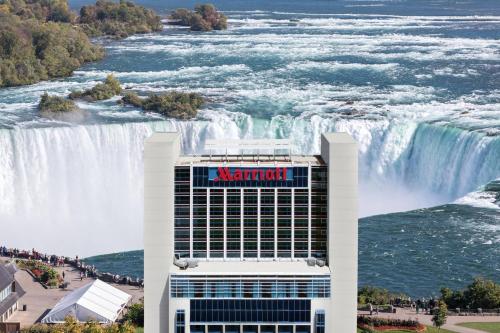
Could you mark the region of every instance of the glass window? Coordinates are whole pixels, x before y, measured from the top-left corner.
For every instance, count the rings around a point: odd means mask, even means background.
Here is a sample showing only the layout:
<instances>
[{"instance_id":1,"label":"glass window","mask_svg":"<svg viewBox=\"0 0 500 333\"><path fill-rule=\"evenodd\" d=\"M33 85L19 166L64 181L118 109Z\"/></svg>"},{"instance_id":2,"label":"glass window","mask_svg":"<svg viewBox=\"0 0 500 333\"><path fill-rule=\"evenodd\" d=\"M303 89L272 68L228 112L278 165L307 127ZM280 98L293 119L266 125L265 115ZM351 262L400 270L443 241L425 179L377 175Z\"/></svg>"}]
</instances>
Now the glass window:
<instances>
[{"instance_id":1,"label":"glass window","mask_svg":"<svg viewBox=\"0 0 500 333\"><path fill-rule=\"evenodd\" d=\"M315 333L325 333L325 314L324 310L317 310L315 314Z\"/></svg>"},{"instance_id":2,"label":"glass window","mask_svg":"<svg viewBox=\"0 0 500 333\"><path fill-rule=\"evenodd\" d=\"M234 325L229 325L225 326L225 333L240 333L240 326Z\"/></svg>"},{"instance_id":3,"label":"glass window","mask_svg":"<svg viewBox=\"0 0 500 333\"><path fill-rule=\"evenodd\" d=\"M175 332L178 333L185 333L185 311L183 310L178 310L176 311L175 328Z\"/></svg>"},{"instance_id":4,"label":"glass window","mask_svg":"<svg viewBox=\"0 0 500 333\"><path fill-rule=\"evenodd\" d=\"M203 325L190 325L190 329L191 333L205 333L205 326Z\"/></svg>"},{"instance_id":5,"label":"glass window","mask_svg":"<svg viewBox=\"0 0 500 333\"><path fill-rule=\"evenodd\" d=\"M262 325L260 328L261 333L275 333L275 326L266 325Z\"/></svg>"},{"instance_id":6,"label":"glass window","mask_svg":"<svg viewBox=\"0 0 500 333\"><path fill-rule=\"evenodd\" d=\"M223 333L223 329L222 325L212 325L208 326L208 333Z\"/></svg>"},{"instance_id":7,"label":"glass window","mask_svg":"<svg viewBox=\"0 0 500 333\"><path fill-rule=\"evenodd\" d=\"M258 333L258 326L254 325L247 325L243 326L243 333Z\"/></svg>"},{"instance_id":8,"label":"glass window","mask_svg":"<svg viewBox=\"0 0 500 333\"><path fill-rule=\"evenodd\" d=\"M309 326L301 325L297 325L295 329L295 333L311 333L311 327Z\"/></svg>"},{"instance_id":9,"label":"glass window","mask_svg":"<svg viewBox=\"0 0 500 333\"><path fill-rule=\"evenodd\" d=\"M270 322L306 323L310 322L310 300L304 300L248 299L235 299L231 300L225 299L215 299L201 300L193 299L190 301L191 315L191 322L232 322L236 323L241 322L245 323L252 322Z\"/></svg>"}]
</instances>

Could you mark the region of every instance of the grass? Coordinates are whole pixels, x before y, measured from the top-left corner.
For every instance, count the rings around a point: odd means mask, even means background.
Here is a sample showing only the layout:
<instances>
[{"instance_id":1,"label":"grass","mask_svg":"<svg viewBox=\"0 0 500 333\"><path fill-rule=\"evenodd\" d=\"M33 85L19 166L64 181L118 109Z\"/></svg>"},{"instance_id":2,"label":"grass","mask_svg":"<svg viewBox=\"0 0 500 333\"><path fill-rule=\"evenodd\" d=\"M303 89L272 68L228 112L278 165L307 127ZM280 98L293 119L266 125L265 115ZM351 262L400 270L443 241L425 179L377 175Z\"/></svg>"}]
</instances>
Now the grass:
<instances>
[{"instance_id":1,"label":"grass","mask_svg":"<svg viewBox=\"0 0 500 333\"><path fill-rule=\"evenodd\" d=\"M444 329L440 329L439 332L437 328L431 326L427 326L427 330L424 332L429 333L455 333L455 332ZM391 333L413 333L416 331L406 330L392 330L390 331L386 331L384 332ZM363 332L358 328L357 332L359 333ZM492 332L499 333L500 331L494 331Z\"/></svg>"},{"instance_id":2,"label":"grass","mask_svg":"<svg viewBox=\"0 0 500 333\"><path fill-rule=\"evenodd\" d=\"M427 328L426 332L429 333L455 333L455 332L447 330L442 328L439 330L435 327L431 326L427 326Z\"/></svg>"},{"instance_id":3,"label":"grass","mask_svg":"<svg viewBox=\"0 0 500 333\"><path fill-rule=\"evenodd\" d=\"M136 329L136 333L144 333L144 328L142 327L137 327Z\"/></svg>"},{"instance_id":4,"label":"grass","mask_svg":"<svg viewBox=\"0 0 500 333\"><path fill-rule=\"evenodd\" d=\"M481 323L472 322L468 323L462 323L458 324L458 325L469 328L481 330L485 332L492 333L500 333L500 322L488 323Z\"/></svg>"}]
</instances>

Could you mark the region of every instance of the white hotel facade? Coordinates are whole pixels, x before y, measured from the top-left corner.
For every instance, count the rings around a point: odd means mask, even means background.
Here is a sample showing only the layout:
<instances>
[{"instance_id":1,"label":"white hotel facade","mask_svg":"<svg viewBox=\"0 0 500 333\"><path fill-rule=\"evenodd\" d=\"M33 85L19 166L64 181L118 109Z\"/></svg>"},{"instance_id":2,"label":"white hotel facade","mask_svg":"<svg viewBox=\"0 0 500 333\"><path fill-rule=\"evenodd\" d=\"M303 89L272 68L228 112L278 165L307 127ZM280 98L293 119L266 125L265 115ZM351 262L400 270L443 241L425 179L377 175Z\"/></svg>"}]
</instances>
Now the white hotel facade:
<instances>
[{"instance_id":1,"label":"white hotel facade","mask_svg":"<svg viewBox=\"0 0 500 333\"><path fill-rule=\"evenodd\" d=\"M145 333L356 333L358 200L357 191L357 143L346 133L329 133L322 136L320 156L276 155L273 151L291 150L286 140L209 142L206 148L260 152L255 154L181 156L179 133L156 133L145 142L145 214L144 218L145 274ZM260 150L274 153L262 155Z\"/></svg>"}]
</instances>

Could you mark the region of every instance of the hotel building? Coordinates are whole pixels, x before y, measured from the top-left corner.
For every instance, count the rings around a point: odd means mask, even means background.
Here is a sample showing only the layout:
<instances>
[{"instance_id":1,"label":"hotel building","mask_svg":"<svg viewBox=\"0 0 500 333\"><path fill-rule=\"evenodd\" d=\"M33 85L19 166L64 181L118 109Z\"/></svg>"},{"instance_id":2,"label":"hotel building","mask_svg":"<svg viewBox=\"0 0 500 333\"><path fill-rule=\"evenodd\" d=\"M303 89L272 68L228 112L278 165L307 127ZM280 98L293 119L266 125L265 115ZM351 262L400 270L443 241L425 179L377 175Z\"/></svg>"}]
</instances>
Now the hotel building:
<instances>
[{"instance_id":1,"label":"hotel building","mask_svg":"<svg viewBox=\"0 0 500 333\"><path fill-rule=\"evenodd\" d=\"M321 141L321 154L317 156L292 155L288 140L208 141L206 147L207 155L181 155L179 133L156 133L145 142L145 210L144 214L145 276L145 333L354 333L356 329L357 276L357 143L346 133L323 134Z\"/></svg>"}]
</instances>

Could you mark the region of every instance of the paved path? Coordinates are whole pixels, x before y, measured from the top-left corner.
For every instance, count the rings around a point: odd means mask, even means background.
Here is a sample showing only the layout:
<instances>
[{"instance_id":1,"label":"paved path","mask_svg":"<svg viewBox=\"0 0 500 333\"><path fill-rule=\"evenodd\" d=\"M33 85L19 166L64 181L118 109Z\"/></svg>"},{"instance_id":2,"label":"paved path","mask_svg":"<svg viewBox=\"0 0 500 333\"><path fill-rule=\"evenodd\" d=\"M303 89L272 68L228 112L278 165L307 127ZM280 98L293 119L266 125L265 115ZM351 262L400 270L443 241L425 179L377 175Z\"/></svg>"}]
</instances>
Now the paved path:
<instances>
[{"instance_id":1,"label":"paved path","mask_svg":"<svg viewBox=\"0 0 500 333\"><path fill-rule=\"evenodd\" d=\"M58 289L44 289L41 284L35 281L30 274L23 270L16 272L16 279L27 293L19 300L19 306L22 310L22 305L27 305L27 311L17 311L9 318L8 322L20 322L22 327L28 326L42 319L45 314L52 309L55 304L67 294L76 289L93 281L93 279L89 278L80 279L79 271L70 266L66 265L63 267L57 267L56 269L61 275L64 270L65 276L65 281L70 283L67 290ZM143 297L143 290L137 287L126 285L110 284L115 287L131 295L133 304L137 302Z\"/></svg>"},{"instance_id":2,"label":"paved path","mask_svg":"<svg viewBox=\"0 0 500 333\"><path fill-rule=\"evenodd\" d=\"M447 322L442 328L458 333L484 333L484 331L458 326L457 324L461 323L470 322L500 322L500 316L450 316L447 318ZM397 308L397 314L383 313L378 314L380 315L374 315L383 318L406 319L418 320L421 324L432 326L432 316L423 314L416 314L416 310L403 309ZM360 311L357 313L361 314L368 315L368 311Z\"/></svg>"}]
</instances>

